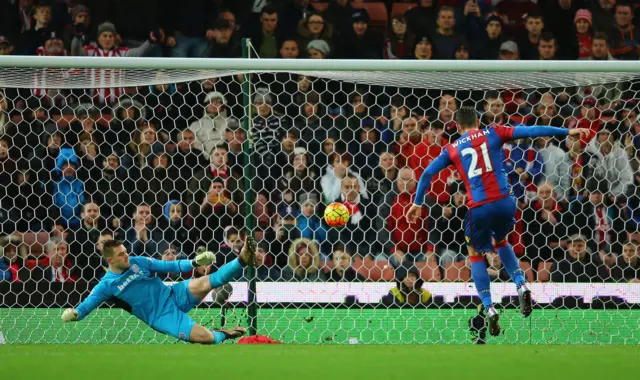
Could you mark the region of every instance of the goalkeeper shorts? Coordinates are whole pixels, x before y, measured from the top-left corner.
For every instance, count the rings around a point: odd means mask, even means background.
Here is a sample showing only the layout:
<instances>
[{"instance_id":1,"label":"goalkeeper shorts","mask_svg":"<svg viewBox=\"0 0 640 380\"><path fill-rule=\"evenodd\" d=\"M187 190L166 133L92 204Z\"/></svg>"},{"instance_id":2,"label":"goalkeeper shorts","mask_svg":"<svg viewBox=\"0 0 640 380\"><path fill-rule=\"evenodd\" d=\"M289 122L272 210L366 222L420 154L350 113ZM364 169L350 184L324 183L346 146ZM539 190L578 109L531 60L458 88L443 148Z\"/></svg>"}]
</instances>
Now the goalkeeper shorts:
<instances>
[{"instance_id":1,"label":"goalkeeper shorts","mask_svg":"<svg viewBox=\"0 0 640 380\"><path fill-rule=\"evenodd\" d=\"M151 327L160 332L182 340L189 341L190 334L193 327L196 323L186 313L201 302L192 295L188 287L190 280L181 282L177 283L171 286L171 296L167 303L166 303L160 316L156 319Z\"/></svg>"}]
</instances>

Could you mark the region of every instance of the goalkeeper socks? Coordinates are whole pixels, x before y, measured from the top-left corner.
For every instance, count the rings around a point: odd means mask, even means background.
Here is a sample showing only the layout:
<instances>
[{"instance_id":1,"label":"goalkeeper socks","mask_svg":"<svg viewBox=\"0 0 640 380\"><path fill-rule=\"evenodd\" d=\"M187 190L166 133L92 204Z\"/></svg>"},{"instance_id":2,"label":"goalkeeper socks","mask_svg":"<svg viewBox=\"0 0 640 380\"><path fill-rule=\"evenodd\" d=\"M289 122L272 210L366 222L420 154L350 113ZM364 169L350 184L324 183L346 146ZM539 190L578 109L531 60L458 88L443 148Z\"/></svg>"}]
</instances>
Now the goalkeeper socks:
<instances>
[{"instance_id":1,"label":"goalkeeper socks","mask_svg":"<svg viewBox=\"0 0 640 380\"><path fill-rule=\"evenodd\" d=\"M517 259L513 250L512 246L505 241L501 244L496 245L495 247L504 267L516 285L517 289L523 286L526 282L524 277L524 273L520 267Z\"/></svg>"},{"instance_id":2,"label":"goalkeeper socks","mask_svg":"<svg viewBox=\"0 0 640 380\"><path fill-rule=\"evenodd\" d=\"M472 278L474 282L479 296L482 301L483 306L487 309L493 307L493 303L491 298L490 287L490 279L485 262L484 256L470 256Z\"/></svg>"},{"instance_id":3,"label":"goalkeeper socks","mask_svg":"<svg viewBox=\"0 0 640 380\"><path fill-rule=\"evenodd\" d=\"M228 283L237 276L242 273L243 269L242 265L240 263L238 257L232 261L226 264L221 267L214 273L209 275L209 279L210 285L214 288L219 287Z\"/></svg>"},{"instance_id":4,"label":"goalkeeper socks","mask_svg":"<svg viewBox=\"0 0 640 380\"><path fill-rule=\"evenodd\" d=\"M223 333L219 331L210 331L213 333L214 339L214 340L212 344L219 344L226 340L226 335Z\"/></svg>"}]
</instances>

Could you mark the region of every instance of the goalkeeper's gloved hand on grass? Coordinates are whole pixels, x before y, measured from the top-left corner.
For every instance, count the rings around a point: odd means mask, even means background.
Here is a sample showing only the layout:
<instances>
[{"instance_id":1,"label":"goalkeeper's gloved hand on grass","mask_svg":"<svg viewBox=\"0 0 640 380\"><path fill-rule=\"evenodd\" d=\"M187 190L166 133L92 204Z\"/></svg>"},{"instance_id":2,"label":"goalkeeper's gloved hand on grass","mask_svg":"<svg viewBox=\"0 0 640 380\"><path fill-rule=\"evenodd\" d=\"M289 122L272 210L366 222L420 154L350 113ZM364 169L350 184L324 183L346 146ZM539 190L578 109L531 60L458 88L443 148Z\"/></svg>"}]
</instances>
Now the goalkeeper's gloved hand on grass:
<instances>
[{"instance_id":1,"label":"goalkeeper's gloved hand on grass","mask_svg":"<svg viewBox=\"0 0 640 380\"><path fill-rule=\"evenodd\" d=\"M206 247L199 247L196 252L197 252L196 258L193 261L194 267L199 267L208 265L217 263L216 262L216 256L214 253L209 251L205 251Z\"/></svg>"},{"instance_id":2,"label":"goalkeeper's gloved hand on grass","mask_svg":"<svg viewBox=\"0 0 640 380\"><path fill-rule=\"evenodd\" d=\"M63 322L67 322L76 321L78 320L78 313L75 309L71 308L69 308L63 311L62 318Z\"/></svg>"}]
</instances>

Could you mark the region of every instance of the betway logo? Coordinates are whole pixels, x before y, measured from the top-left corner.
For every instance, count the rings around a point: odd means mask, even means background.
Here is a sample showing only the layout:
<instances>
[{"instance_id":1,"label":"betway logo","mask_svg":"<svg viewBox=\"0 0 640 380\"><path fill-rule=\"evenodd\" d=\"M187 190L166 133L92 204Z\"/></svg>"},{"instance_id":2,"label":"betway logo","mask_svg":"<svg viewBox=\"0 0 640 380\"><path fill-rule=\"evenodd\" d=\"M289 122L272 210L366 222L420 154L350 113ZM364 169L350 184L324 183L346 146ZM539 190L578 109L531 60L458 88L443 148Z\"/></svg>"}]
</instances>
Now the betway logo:
<instances>
[{"instance_id":1,"label":"betway logo","mask_svg":"<svg viewBox=\"0 0 640 380\"><path fill-rule=\"evenodd\" d=\"M137 279L141 275L138 273L134 273L127 277L122 284L117 287L119 291L121 291L126 287L133 281Z\"/></svg>"},{"instance_id":2,"label":"betway logo","mask_svg":"<svg viewBox=\"0 0 640 380\"><path fill-rule=\"evenodd\" d=\"M457 148L460 144L468 142L480 137L488 135L490 132L489 128L485 130L481 131L477 133L463 137L455 141L452 145Z\"/></svg>"}]
</instances>

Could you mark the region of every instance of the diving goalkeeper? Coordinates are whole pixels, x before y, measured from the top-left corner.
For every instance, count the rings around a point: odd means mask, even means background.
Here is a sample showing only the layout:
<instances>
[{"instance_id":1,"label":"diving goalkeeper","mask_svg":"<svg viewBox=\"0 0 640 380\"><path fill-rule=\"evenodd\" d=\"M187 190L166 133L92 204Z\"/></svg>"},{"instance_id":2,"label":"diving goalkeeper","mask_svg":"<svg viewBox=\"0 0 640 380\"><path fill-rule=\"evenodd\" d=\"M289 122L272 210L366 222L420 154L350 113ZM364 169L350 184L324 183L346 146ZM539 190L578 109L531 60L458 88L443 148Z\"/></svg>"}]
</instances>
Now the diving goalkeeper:
<instances>
[{"instance_id":1,"label":"diving goalkeeper","mask_svg":"<svg viewBox=\"0 0 640 380\"><path fill-rule=\"evenodd\" d=\"M210 275L180 282L170 286L165 285L159 277L152 277L152 272L186 272L198 267L215 263L215 254L211 252L202 252L193 260L161 261L145 257L130 257L121 241L109 240L103 244L103 254L109 265L107 273L93 289L90 295L75 309L71 308L65 310L62 315L63 322L80 321L107 299L114 297L127 303L131 308L131 313L157 331L188 342L206 344L218 344L227 339L235 339L242 336L247 331L240 326L229 330L218 330L212 331L194 322L186 313L198 304L212 290L225 284L242 272L244 266L256 266L256 241L248 235L238 258L226 264Z\"/></svg>"}]
</instances>

